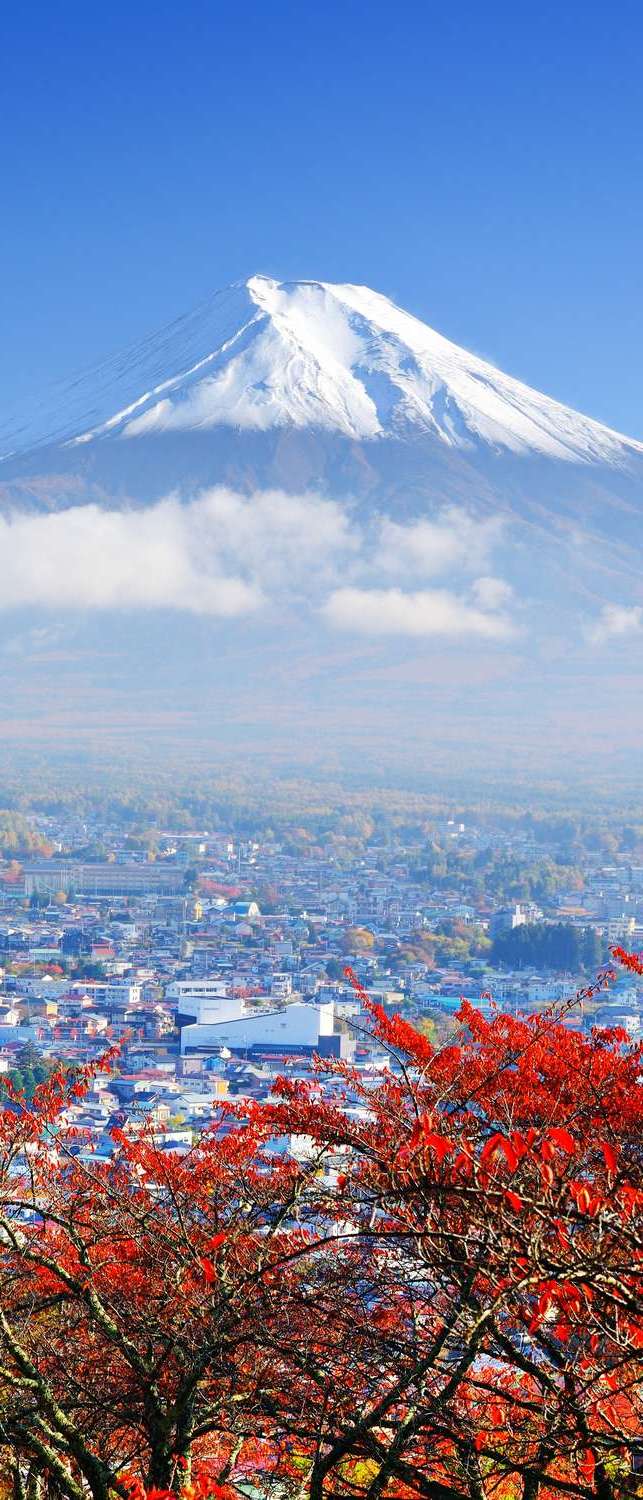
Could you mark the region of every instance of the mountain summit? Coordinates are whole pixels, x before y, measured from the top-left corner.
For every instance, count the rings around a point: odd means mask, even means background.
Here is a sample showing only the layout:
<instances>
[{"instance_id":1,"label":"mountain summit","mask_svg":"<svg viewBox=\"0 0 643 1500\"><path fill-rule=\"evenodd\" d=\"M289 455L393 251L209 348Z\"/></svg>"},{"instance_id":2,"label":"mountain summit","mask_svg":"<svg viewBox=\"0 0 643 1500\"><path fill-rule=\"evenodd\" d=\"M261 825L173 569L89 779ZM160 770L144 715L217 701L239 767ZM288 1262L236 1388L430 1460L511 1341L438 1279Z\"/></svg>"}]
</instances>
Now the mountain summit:
<instances>
[{"instance_id":1,"label":"mountain summit","mask_svg":"<svg viewBox=\"0 0 643 1500\"><path fill-rule=\"evenodd\" d=\"M636 453L643 454L643 446L535 391L449 341L384 296L365 287L309 281L281 282L259 275L213 299L199 315L151 341L146 351L156 369L165 361L164 378L96 426L76 435L75 442L86 442L110 432L128 439L160 432L194 431L228 426L248 431L287 427L326 430L357 441L429 435L451 448L466 450L480 445L574 462L620 464ZM210 338L213 346L186 365L192 343Z\"/></svg>"},{"instance_id":2,"label":"mountain summit","mask_svg":"<svg viewBox=\"0 0 643 1500\"><path fill-rule=\"evenodd\" d=\"M543 395L463 349L367 287L312 281L281 282L261 274L217 293L191 313L84 375L60 386L26 423L4 429L2 448L9 461L34 448L62 442L80 446L107 437L130 439L162 434L205 432L224 427L247 433L285 429L332 433L354 442L432 440L448 449L472 454L476 450L620 467L643 457L643 446Z\"/></svg>"}]
</instances>

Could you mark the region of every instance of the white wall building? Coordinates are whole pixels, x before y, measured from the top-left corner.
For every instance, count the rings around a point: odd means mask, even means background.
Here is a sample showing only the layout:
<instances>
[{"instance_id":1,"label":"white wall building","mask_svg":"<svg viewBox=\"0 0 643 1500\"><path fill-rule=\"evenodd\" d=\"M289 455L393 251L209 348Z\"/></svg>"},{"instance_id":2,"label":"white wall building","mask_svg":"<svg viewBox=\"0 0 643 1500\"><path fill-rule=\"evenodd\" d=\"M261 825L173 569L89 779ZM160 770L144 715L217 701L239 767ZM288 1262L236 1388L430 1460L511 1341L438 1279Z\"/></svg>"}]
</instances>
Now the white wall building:
<instances>
[{"instance_id":1,"label":"white wall building","mask_svg":"<svg viewBox=\"0 0 643 1500\"><path fill-rule=\"evenodd\" d=\"M33 998L42 999L53 999L69 990L69 979L55 979L49 976L38 976L21 976L20 985L21 992Z\"/></svg>"},{"instance_id":2,"label":"white wall building","mask_svg":"<svg viewBox=\"0 0 643 1500\"><path fill-rule=\"evenodd\" d=\"M241 1017L244 1012L243 998L227 995L228 984L225 980L196 980L174 981L167 988L165 998L174 1004L179 1016L194 1018L195 1023L204 1024L216 1023Z\"/></svg>"},{"instance_id":3,"label":"white wall building","mask_svg":"<svg viewBox=\"0 0 643 1500\"><path fill-rule=\"evenodd\" d=\"M126 980L111 980L106 986L103 999L106 1004L127 1007L140 1003L141 997L141 987L139 983Z\"/></svg>"},{"instance_id":4,"label":"white wall building","mask_svg":"<svg viewBox=\"0 0 643 1500\"><path fill-rule=\"evenodd\" d=\"M222 978L210 979L193 978L185 981L172 981L168 986L165 993L165 1000L174 1004L179 1015L192 1018L199 1024L209 1024L239 1017L243 1014L243 1000L228 995L228 981Z\"/></svg>"},{"instance_id":5,"label":"white wall building","mask_svg":"<svg viewBox=\"0 0 643 1500\"><path fill-rule=\"evenodd\" d=\"M289 974L280 972L281 973L273 973L271 983L271 995L276 999L287 999L292 993L293 987L292 978Z\"/></svg>"},{"instance_id":6,"label":"white wall building","mask_svg":"<svg viewBox=\"0 0 643 1500\"><path fill-rule=\"evenodd\" d=\"M334 1004L312 1005L297 1001L277 1009L241 1014L208 1024L199 1023L183 1026L181 1030L181 1055L198 1052L218 1052L223 1045L234 1051L242 1051L274 1047L279 1050L292 1051L302 1048L306 1051L314 1051L319 1048L324 1038L332 1038L334 1027Z\"/></svg>"},{"instance_id":7,"label":"white wall building","mask_svg":"<svg viewBox=\"0 0 643 1500\"><path fill-rule=\"evenodd\" d=\"M576 980L568 977L555 978L550 976L531 976L527 983L527 997L529 1002L557 1002L567 1000L574 992Z\"/></svg>"},{"instance_id":8,"label":"white wall building","mask_svg":"<svg viewBox=\"0 0 643 1500\"><path fill-rule=\"evenodd\" d=\"M174 1002L181 1008L180 1004L187 996L191 999L198 998L203 999L226 995L227 981L221 978L212 979L200 978L192 978L187 980L174 980L166 987L165 996L167 1001Z\"/></svg>"}]
</instances>

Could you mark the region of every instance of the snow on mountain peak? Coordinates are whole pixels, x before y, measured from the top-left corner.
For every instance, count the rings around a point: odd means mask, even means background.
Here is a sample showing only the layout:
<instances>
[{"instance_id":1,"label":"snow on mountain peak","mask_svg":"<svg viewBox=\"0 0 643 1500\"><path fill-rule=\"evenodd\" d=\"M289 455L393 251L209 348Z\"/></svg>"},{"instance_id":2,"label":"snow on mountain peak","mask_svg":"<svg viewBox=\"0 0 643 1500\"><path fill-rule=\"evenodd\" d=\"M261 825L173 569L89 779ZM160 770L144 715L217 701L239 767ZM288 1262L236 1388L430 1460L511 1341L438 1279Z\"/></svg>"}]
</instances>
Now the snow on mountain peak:
<instances>
[{"instance_id":1,"label":"snow on mountain peak","mask_svg":"<svg viewBox=\"0 0 643 1500\"><path fill-rule=\"evenodd\" d=\"M144 346L145 360L134 367L157 376L144 394L128 399L133 383L131 370L127 403L112 416L72 436L71 443L85 443L106 434L128 439L174 431L203 430L222 426L259 431L283 427L324 429L358 441L426 436L454 449L492 448L574 462L626 464L643 446L535 391L458 346L368 287L312 281L283 282L258 274L221 294Z\"/></svg>"}]
</instances>

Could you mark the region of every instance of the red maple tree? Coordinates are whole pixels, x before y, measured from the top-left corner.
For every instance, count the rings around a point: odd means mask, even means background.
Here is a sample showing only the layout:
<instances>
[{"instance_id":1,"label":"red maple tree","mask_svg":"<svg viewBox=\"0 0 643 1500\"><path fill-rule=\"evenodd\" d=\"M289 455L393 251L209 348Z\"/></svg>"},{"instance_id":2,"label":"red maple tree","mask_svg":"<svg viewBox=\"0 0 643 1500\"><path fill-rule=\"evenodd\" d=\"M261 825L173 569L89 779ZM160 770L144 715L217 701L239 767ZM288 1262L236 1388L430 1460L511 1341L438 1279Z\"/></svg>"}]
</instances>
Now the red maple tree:
<instances>
[{"instance_id":1,"label":"red maple tree","mask_svg":"<svg viewBox=\"0 0 643 1500\"><path fill-rule=\"evenodd\" d=\"M641 1429L642 1317L641 1051L617 1031L574 1032L560 1013L536 1018L484 1017L463 1003L457 1036L438 1050L399 1018L390 1019L362 996L391 1066L374 1078L344 1063L320 1063L311 1082L282 1079L270 1103L223 1107L187 1156L175 1155L148 1127L113 1131L115 1151L109 1162L93 1159L67 1111L89 1086L91 1068L68 1080L59 1073L38 1089L32 1110L15 1100L0 1115L0 1448L18 1494L41 1487L72 1500L142 1495L241 1496L252 1483L260 1494L330 1500L482 1500L564 1496L609 1500L631 1491Z\"/></svg>"}]
</instances>

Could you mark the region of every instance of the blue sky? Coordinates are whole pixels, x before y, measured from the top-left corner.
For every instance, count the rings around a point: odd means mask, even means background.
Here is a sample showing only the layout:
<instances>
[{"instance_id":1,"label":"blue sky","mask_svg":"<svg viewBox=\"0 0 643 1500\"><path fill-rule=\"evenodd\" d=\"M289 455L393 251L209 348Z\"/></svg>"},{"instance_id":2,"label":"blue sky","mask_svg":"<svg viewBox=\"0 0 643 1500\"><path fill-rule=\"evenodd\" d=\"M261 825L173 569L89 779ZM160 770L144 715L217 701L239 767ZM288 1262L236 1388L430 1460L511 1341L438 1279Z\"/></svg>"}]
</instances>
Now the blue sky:
<instances>
[{"instance_id":1,"label":"blue sky","mask_svg":"<svg viewBox=\"0 0 643 1500\"><path fill-rule=\"evenodd\" d=\"M641 266L643 262L643 110L639 93L643 16L639 3L504 4L344 0L219 3L215 0L112 0L111 6L34 0L5 6L0 23L2 141L0 268L0 400L31 399L44 384L93 362L177 315L217 287L259 270L281 276L363 281L389 294L443 332L546 391L636 436L643 437Z\"/></svg>"}]
</instances>

